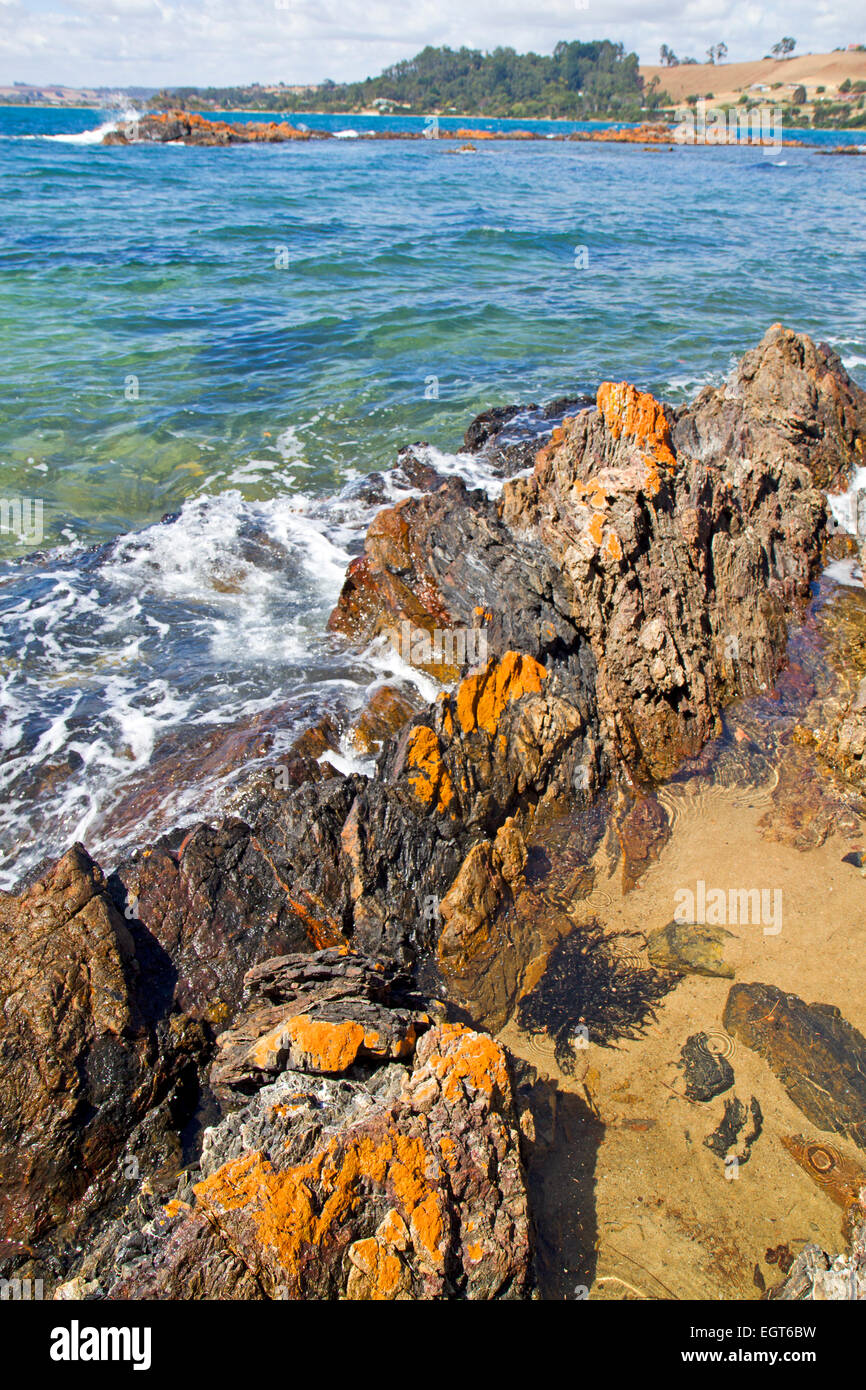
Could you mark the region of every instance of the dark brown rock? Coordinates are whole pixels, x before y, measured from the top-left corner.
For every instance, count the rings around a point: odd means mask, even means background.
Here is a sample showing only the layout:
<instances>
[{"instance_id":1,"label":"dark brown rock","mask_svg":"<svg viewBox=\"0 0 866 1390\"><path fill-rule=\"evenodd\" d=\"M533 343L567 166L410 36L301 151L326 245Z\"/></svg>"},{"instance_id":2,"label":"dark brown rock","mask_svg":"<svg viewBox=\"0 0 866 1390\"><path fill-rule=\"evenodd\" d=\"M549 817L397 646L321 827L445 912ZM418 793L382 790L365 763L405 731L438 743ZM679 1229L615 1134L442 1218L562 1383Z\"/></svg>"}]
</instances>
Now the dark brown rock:
<instances>
[{"instance_id":1,"label":"dark brown rock","mask_svg":"<svg viewBox=\"0 0 866 1390\"><path fill-rule=\"evenodd\" d=\"M725 1030L764 1058L791 1098L817 1128L843 1135L862 1147L866 1147L866 1038L845 1020L837 1008L823 1004L808 1005L794 994L786 994L772 985L756 984L735 984L729 993L723 1016Z\"/></svg>"},{"instance_id":2,"label":"dark brown rock","mask_svg":"<svg viewBox=\"0 0 866 1390\"><path fill-rule=\"evenodd\" d=\"M0 1047L0 1181L4 1234L28 1242L68 1217L70 1207L122 1151L133 1129L194 1057L201 1038L187 1032L183 1016L165 1020L143 1000L141 966L129 926L109 898L102 871L78 845L17 897L0 894L0 977L2 1036Z\"/></svg>"}]
</instances>

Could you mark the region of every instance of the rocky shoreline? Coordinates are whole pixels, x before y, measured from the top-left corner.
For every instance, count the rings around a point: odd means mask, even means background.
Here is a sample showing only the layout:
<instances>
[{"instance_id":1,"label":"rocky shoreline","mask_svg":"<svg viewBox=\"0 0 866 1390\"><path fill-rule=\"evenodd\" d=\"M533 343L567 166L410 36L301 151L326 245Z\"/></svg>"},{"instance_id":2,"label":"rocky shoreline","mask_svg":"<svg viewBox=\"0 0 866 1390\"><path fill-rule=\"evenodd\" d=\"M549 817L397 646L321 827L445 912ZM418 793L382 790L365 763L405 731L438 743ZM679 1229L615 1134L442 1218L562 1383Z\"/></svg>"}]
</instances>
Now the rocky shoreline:
<instances>
[{"instance_id":1,"label":"rocky shoreline","mask_svg":"<svg viewBox=\"0 0 866 1390\"><path fill-rule=\"evenodd\" d=\"M291 757L235 792L226 818L160 837L106 874L79 845L0 901L3 1019L0 1065L0 1173L5 1277L40 1278L55 1298L521 1299L558 1296L549 1279L558 1123L592 1134L603 1121L517 1055L500 1034L522 1016L556 1038L562 1077L591 1049L636 1037L694 973L725 980L724 1031L773 1075L816 1135L781 1136L787 1155L844 1210L847 1269L863 1282L861 1168L866 1040L837 1008L807 1003L758 977L741 981L723 959L724 935L669 932L638 947L604 922L576 927L572 907L591 900L598 856L619 867L625 895L659 859L674 830L658 787L700 767L734 703L775 699L790 676L789 633L806 630L815 583L830 554L851 553L854 541L831 533L827 495L845 492L864 457L866 399L831 349L775 324L719 388L706 387L691 405L673 409L624 381L549 408L495 409L470 424L464 445L502 480L496 497L439 474L416 446L398 460L416 495L376 514L329 622L333 633L360 647L408 633L403 657L443 685L432 704L381 689L355 728L356 746L377 758L374 776L337 772L321 755L336 739L327 718L297 741ZM856 681L844 700L836 693L784 735L786 755L818 758L838 793L813 796L823 814L860 825L866 710ZM709 1151L744 1165L767 1128L759 1101L730 1094ZM816 1245L783 1268L774 1297L833 1296L833 1263ZM724 1095L733 1082L694 1042L682 1054L694 1106ZM743 759L758 746L747 727L731 746ZM579 1194L589 1220L591 1184Z\"/></svg>"}]
</instances>

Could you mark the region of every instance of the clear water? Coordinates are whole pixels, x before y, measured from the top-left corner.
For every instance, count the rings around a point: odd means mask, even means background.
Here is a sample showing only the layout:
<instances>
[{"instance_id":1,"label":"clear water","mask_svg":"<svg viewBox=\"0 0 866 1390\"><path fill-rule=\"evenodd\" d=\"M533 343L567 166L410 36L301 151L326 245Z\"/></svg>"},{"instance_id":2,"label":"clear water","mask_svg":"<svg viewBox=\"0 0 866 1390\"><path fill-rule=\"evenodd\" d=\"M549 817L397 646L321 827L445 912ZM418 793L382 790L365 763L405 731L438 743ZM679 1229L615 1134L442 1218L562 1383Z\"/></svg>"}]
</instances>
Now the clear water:
<instances>
[{"instance_id":1,"label":"clear water","mask_svg":"<svg viewBox=\"0 0 866 1390\"><path fill-rule=\"evenodd\" d=\"M0 533L0 738L0 883L10 887L24 870L79 836L109 864L121 844L215 810L221 790L190 743L171 790L143 816L118 825L117 804L171 753L180 729L212 736L253 716L276 733L278 750L323 707L357 702L385 673L381 657L348 654L323 626L375 505L357 494L358 479L391 466L401 445L422 438L451 455L473 413L494 404L548 398L625 377L675 402L722 376L775 319L834 343L854 376L866 383L866 162L791 148L776 151L549 143L480 143L475 156L449 156L443 143L334 141L245 148L103 147L93 134L111 112L0 108L2 386L0 390L0 499L43 502L42 554L28 558L35 542ZM335 130L422 127L420 120L296 117ZM812 140L837 145L852 137L825 131ZM587 247L589 267L575 269L575 247ZM551 123L513 122L549 133Z\"/></svg>"}]
</instances>

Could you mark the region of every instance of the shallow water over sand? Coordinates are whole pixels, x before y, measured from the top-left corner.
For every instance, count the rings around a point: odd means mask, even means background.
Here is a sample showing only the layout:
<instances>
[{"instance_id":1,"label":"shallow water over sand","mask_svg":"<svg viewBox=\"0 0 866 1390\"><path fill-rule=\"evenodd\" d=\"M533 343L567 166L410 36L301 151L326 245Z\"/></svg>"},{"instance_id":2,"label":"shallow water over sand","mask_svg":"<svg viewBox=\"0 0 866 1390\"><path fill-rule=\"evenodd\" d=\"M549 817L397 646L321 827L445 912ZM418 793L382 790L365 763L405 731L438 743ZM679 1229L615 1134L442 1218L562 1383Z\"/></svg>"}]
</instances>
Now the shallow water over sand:
<instances>
[{"instance_id":1,"label":"shallow water over sand","mask_svg":"<svg viewBox=\"0 0 866 1390\"><path fill-rule=\"evenodd\" d=\"M674 919L683 891L725 889L726 915L728 979L688 973L660 1000L646 1026L605 1046L577 1041L572 1072L558 1065L553 1039L542 1032L528 1033L512 1019L501 1034L508 1046L559 1089L529 1171L538 1206L544 1294L559 1298L648 1299L751 1299L780 1281L775 1252L783 1245L793 1257L812 1240L828 1251L842 1248L841 1211L829 1192L810 1180L783 1145L780 1137L801 1134L864 1168L864 1155L851 1141L814 1128L761 1057L726 1032L721 1015L734 982L763 982L811 1003L834 1004L854 1027L866 1033L864 876L856 861L865 845L857 791L833 778L802 739L802 730L838 701L846 705L866 668L866 594L825 583L810 620L792 635L792 662L771 698L744 701L727 712L725 737L699 770L659 789L658 798L669 815L670 837L630 891L624 891L623 863L605 840L587 865L592 887L567 903L568 920L578 929L595 920L605 925L616 946L638 968L649 968L645 938ZM705 1102L686 1097L680 1055L687 1038L701 1032L734 1069L734 1094L747 1106L755 1096L761 1113L760 1133L740 1166L727 1164L703 1143L723 1118L725 1094ZM730 912L730 889L779 894L780 920ZM544 974L545 951L526 973L529 988ZM552 946L564 924L559 918L548 941Z\"/></svg>"}]
</instances>

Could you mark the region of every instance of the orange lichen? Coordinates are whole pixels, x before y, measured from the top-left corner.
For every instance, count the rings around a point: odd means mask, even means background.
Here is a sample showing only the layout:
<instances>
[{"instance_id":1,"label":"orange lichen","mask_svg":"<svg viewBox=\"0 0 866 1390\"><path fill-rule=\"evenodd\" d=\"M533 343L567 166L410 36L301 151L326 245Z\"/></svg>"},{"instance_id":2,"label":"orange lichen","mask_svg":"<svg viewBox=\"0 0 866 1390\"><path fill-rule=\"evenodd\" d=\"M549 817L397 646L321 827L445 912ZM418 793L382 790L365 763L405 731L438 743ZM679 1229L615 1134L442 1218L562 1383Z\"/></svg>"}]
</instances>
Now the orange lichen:
<instances>
[{"instance_id":1,"label":"orange lichen","mask_svg":"<svg viewBox=\"0 0 866 1390\"><path fill-rule=\"evenodd\" d=\"M409 782L418 798L427 804L434 805L441 814L447 811L453 799L453 789L450 777L444 764L438 740L434 732L428 726L420 725L412 731L407 754L407 764L410 769Z\"/></svg>"},{"instance_id":2,"label":"orange lichen","mask_svg":"<svg viewBox=\"0 0 866 1390\"><path fill-rule=\"evenodd\" d=\"M366 1276L367 1282L366 1297L373 1301L392 1300L399 1290L403 1268L401 1260L374 1237L352 1243L347 1252L352 1264Z\"/></svg>"},{"instance_id":3,"label":"orange lichen","mask_svg":"<svg viewBox=\"0 0 866 1390\"><path fill-rule=\"evenodd\" d=\"M622 545L617 534L612 531L608 533L606 541L606 548L608 552L614 560L621 560L623 554Z\"/></svg>"},{"instance_id":4,"label":"orange lichen","mask_svg":"<svg viewBox=\"0 0 866 1390\"><path fill-rule=\"evenodd\" d=\"M653 495L660 487L658 464L670 470L676 467L676 459L672 450L670 432L663 406L649 393L639 391L629 383L602 382L597 394L597 406L613 438L618 439L623 435L631 437L644 453L647 464L647 487Z\"/></svg>"},{"instance_id":5,"label":"orange lichen","mask_svg":"<svg viewBox=\"0 0 866 1390\"><path fill-rule=\"evenodd\" d=\"M427 1057L426 1064L439 1079L446 1099L454 1100L459 1097L461 1084L466 1083L474 1090L492 1098L495 1088L504 1096L510 1091L504 1052L494 1039L485 1034L475 1033L461 1024L443 1024L438 1031L438 1045Z\"/></svg>"},{"instance_id":6,"label":"orange lichen","mask_svg":"<svg viewBox=\"0 0 866 1390\"><path fill-rule=\"evenodd\" d=\"M530 656L509 650L498 663L491 659L484 671L463 679L458 689L456 699L457 714L464 734L479 728L491 734L495 732L506 704L528 693L539 693L547 674L546 669Z\"/></svg>"},{"instance_id":7,"label":"orange lichen","mask_svg":"<svg viewBox=\"0 0 866 1390\"><path fill-rule=\"evenodd\" d=\"M377 1031L364 1029L362 1025L352 1020L334 1021L322 1020L299 1014L281 1022L258 1039L250 1051L249 1059L258 1069L269 1070L288 1046L302 1058L305 1066L317 1071L340 1074L353 1065L360 1055L382 1059L399 1058L411 1055L418 1036L414 1022L410 1022L403 1036L392 1040L382 1039Z\"/></svg>"},{"instance_id":8,"label":"orange lichen","mask_svg":"<svg viewBox=\"0 0 866 1390\"><path fill-rule=\"evenodd\" d=\"M455 1143L452 1137L446 1134L441 1137L439 1142L441 1154L448 1166L454 1168L457 1164L457 1152Z\"/></svg>"},{"instance_id":9,"label":"orange lichen","mask_svg":"<svg viewBox=\"0 0 866 1390\"><path fill-rule=\"evenodd\" d=\"M420 1138L407 1136L390 1123L379 1141L367 1135L354 1136L341 1143L335 1138L308 1162L278 1173L258 1150L228 1163L193 1188L199 1208L219 1226L227 1213L242 1212L253 1222L257 1244L273 1252L294 1293L300 1292L303 1252L335 1241L371 1185L392 1194L398 1206L393 1221L399 1218L410 1231L416 1254L439 1268L444 1260L445 1217L436 1183L440 1169Z\"/></svg>"}]
</instances>

